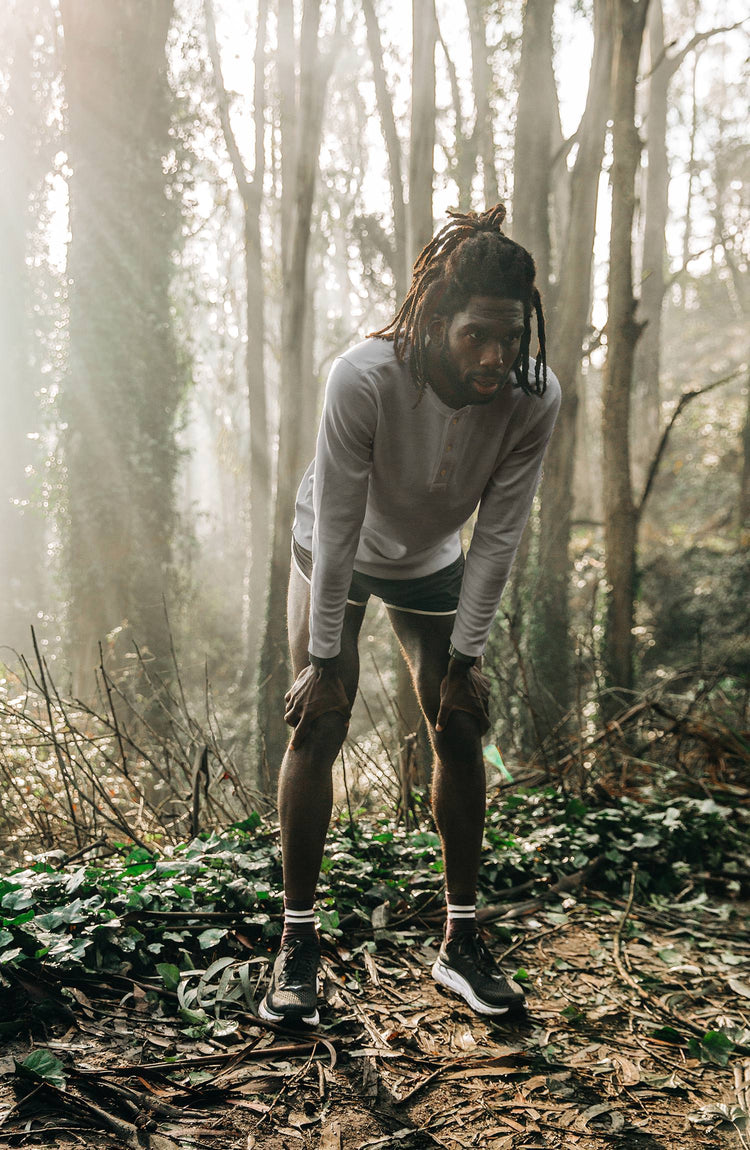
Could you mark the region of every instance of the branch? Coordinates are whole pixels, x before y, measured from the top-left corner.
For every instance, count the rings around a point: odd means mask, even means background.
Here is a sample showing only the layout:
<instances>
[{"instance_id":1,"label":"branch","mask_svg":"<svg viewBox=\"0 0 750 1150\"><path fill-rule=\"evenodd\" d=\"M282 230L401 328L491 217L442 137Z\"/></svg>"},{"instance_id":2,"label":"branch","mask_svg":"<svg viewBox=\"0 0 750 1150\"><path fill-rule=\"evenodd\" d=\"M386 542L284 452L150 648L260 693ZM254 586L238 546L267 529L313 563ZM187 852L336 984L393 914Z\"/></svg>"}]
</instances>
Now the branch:
<instances>
[{"instance_id":1,"label":"branch","mask_svg":"<svg viewBox=\"0 0 750 1150\"><path fill-rule=\"evenodd\" d=\"M748 18L744 18L728 26L718 27L694 34L684 47L672 57L666 56L669 49L677 42L673 41L665 45L651 68L642 78L644 80L649 79L665 60L666 62L669 76L673 75L681 65L687 55L699 45L714 36L730 32L746 23Z\"/></svg>"},{"instance_id":2,"label":"branch","mask_svg":"<svg viewBox=\"0 0 750 1150\"><path fill-rule=\"evenodd\" d=\"M718 246L722 246L723 241L720 239L715 241L709 246L689 255L687 259L678 270L672 273L664 283L663 288L663 296L667 291L682 275L686 273L689 264L703 255L709 252L714 252Z\"/></svg>"},{"instance_id":3,"label":"branch","mask_svg":"<svg viewBox=\"0 0 750 1150\"><path fill-rule=\"evenodd\" d=\"M405 248L406 222L405 217L404 182L402 168L402 152L396 124L392 101L387 82L385 72L379 26L371 0L363 0L363 10L366 23L367 41L372 63L377 105L388 159L394 218L394 229L397 251L403 252Z\"/></svg>"},{"instance_id":4,"label":"branch","mask_svg":"<svg viewBox=\"0 0 750 1150\"><path fill-rule=\"evenodd\" d=\"M563 159L566 159L574 144L577 143L582 131L582 127L580 123L575 132L562 142L562 143L553 154L550 161L550 168L554 169Z\"/></svg>"},{"instance_id":5,"label":"branch","mask_svg":"<svg viewBox=\"0 0 750 1150\"><path fill-rule=\"evenodd\" d=\"M214 16L212 0L204 0L204 8L208 47L213 71L218 109L224 138L232 164L233 170L240 194L244 203L249 203L252 198L253 187L247 176L245 165L240 153L230 119L228 94L224 84Z\"/></svg>"},{"instance_id":6,"label":"branch","mask_svg":"<svg viewBox=\"0 0 750 1150\"><path fill-rule=\"evenodd\" d=\"M747 365L743 364L728 375L714 381L703 388L683 393L668 423L663 432L650 466L642 495L636 507L636 520L640 521L646 501L650 494L672 430L677 420L684 409L691 401L712 391L718 387L738 378L747 371Z\"/></svg>"}]
</instances>

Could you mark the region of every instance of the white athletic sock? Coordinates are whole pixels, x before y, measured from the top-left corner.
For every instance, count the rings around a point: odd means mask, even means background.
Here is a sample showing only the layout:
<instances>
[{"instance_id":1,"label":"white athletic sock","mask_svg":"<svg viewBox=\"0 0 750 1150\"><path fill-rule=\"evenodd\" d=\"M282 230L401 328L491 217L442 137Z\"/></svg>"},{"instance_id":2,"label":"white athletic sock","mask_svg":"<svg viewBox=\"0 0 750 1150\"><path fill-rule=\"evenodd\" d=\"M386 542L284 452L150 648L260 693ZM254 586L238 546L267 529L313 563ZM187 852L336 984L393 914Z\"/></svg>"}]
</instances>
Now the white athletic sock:
<instances>
[{"instance_id":1,"label":"white athletic sock","mask_svg":"<svg viewBox=\"0 0 750 1150\"><path fill-rule=\"evenodd\" d=\"M308 937L316 934L315 915L314 904L303 910L284 908L284 920L283 941L296 937Z\"/></svg>"},{"instance_id":2,"label":"white athletic sock","mask_svg":"<svg viewBox=\"0 0 750 1150\"><path fill-rule=\"evenodd\" d=\"M449 939L455 933L476 929L476 904L453 904L448 896L447 901L447 914L446 935Z\"/></svg>"}]
</instances>

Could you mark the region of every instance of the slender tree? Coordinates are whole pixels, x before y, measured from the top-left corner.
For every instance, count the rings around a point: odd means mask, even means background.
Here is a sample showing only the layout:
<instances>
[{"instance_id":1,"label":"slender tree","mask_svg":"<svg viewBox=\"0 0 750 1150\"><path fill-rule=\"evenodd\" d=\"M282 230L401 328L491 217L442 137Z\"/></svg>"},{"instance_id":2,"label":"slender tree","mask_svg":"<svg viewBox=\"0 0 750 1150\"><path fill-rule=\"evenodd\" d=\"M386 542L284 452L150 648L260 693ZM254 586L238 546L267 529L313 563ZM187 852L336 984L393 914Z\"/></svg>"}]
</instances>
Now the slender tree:
<instances>
[{"instance_id":1,"label":"slender tree","mask_svg":"<svg viewBox=\"0 0 750 1150\"><path fill-rule=\"evenodd\" d=\"M258 1L254 66L253 110L254 128L254 159L252 176L248 176L231 122L229 97L224 84L212 2L205 0L206 26L222 129L242 205L243 217L243 247L246 292L245 313L246 334L245 371L250 423L248 572L246 581L248 602L245 641L246 666L252 680L256 666L262 623L262 605L265 601L270 547L271 467L264 359L265 327L264 317L265 299L263 257L261 239L261 215L265 166L265 42L269 0Z\"/></svg>"},{"instance_id":2,"label":"slender tree","mask_svg":"<svg viewBox=\"0 0 750 1150\"><path fill-rule=\"evenodd\" d=\"M163 598L168 592L172 539L175 526L174 483L177 457L173 431L183 382L172 331L169 288L179 215L164 172L172 149L165 51L173 0L155 0L146 8L137 0L92 6L84 0L62 0L68 157L73 174L70 180L70 220L72 239L69 250L70 356L61 407L67 426L64 442L68 497L66 568L70 586L69 626L75 691L89 693L100 641L120 628L154 658L159 671L168 667L169 649Z\"/></svg>"},{"instance_id":3,"label":"slender tree","mask_svg":"<svg viewBox=\"0 0 750 1150\"><path fill-rule=\"evenodd\" d=\"M433 190L436 104L435 99L435 53L438 31L434 0L412 0L412 86L407 230L410 265L431 237L433 229Z\"/></svg>"},{"instance_id":4,"label":"slender tree","mask_svg":"<svg viewBox=\"0 0 750 1150\"><path fill-rule=\"evenodd\" d=\"M613 91L613 118L612 209L608 306L608 341L603 393L603 462L606 568L609 593L606 632L606 666L610 687L629 689L633 686L633 626L636 562L637 511L633 499L630 464L630 408L635 348L642 329L635 317L637 302L633 293L632 248L635 199L635 178L640 156L641 143L635 123L635 92L648 0L615 0L615 37Z\"/></svg>"},{"instance_id":5,"label":"slender tree","mask_svg":"<svg viewBox=\"0 0 750 1150\"><path fill-rule=\"evenodd\" d=\"M570 621L569 602L570 566L569 548L573 502L573 469L576 450L581 350L590 308L594 241L599 183L609 105L613 30L609 0L596 0L594 8L594 43L585 111L576 133L577 153L571 176L569 218L561 255L560 283L555 308L548 316L550 359L562 385L562 402L556 429L547 452L541 494L538 583L534 591L531 610L530 643L534 673L534 698L538 727L545 732L567 712L572 702Z\"/></svg>"},{"instance_id":6,"label":"slender tree","mask_svg":"<svg viewBox=\"0 0 750 1150\"><path fill-rule=\"evenodd\" d=\"M466 0L470 34L473 88L476 115L474 127L474 141L476 152L481 159L483 184L484 204L486 208L498 202L500 197L497 178L491 95L494 85L487 41L487 0Z\"/></svg>"},{"instance_id":7,"label":"slender tree","mask_svg":"<svg viewBox=\"0 0 750 1150\"><path fill-rule=\"evenodd\" d=\"M651 0L647 25L650 65L646 122L646 142L645 205L641 253L641 278L638 317L644 328L636 349L634 372L634 405L637 416L639 433L633 444L634 479L642 486L659 439L661 416L660 386L663 300L668 283L666 236L670 174L667 144L667 119L670 84L687 56L713 36L733 30L737 25L713 28L694 34L682 48L672 54L665 43L662 0ZM691 141L691 154L695 146L693 130Z\"/></svg>"},{"instance_id":8,"label":"slender tree","mask_svg":"<svg viewBox=\"0 0 750 1150\"><path fill-rule=\"evenodd\" d=\"M549 280L551 256L550 243L551 165L552 153L552 125L557 115L557 101L553 69L552 23L555 0L536 0L524 6L523 32L518 84L519 91L514 154L514 188L512 217L514 238L532 252L537 268L537 284L544 295Z\"/></svg>"},{"instance_id":9,"label":"slender tree","mask_svg":"<svg viewBox=\"0 0 750 1150\"><path fill-rule=\"evenodd\" d=\"M747 401L742 434L740 487L739 494L739 547L746 548L750 543L750 378L748 378L746 386L747 394Z\"/></svg>"},{"instance_id":10,"label":"slender tree","mask_svg":"<svg viewBox=\"0 0 750 1150\"><path fill-rule=\"evenodd\" d=\"M337 6L337 33L325 54L319 48L320 0L305 0L299 42L299 128L296 138L293 198L289 199L284 225L292 230L282 243L284 258L281 328L281 384L279 438L276 495L274 511L270 576L259 678L259 722L261 733L261 756L260 783L269 795L273 790L286 743L283 698L289 684L285 608L290 562L290 536L297 484L309 458L313 440L311 416L317 401L309 374L303 365L311 363L311 306L309 297L308 254L326 92L340 35L340 6ZM280 0L280 14L285 8L288 19L292 0ZM289 92L289 75L281 80Z\"/></svg>"},{"instance_id":11,"label":"slender tree","mask_svg":"<svg viewBox=\"0 0 750 1150\"><path fill-rule=\"evenodd\" d=\"M398 133L391 95L389 91L384 64L380 30L373 0L363 0L362 5L366 23L368 49L371 58L378 111L387 153L393 217L393 249L387 248L393 270L397 297L401 299L405 295L410 277L410 267L408 259L406 212L404 189L402 149Z\"/></svg>"}]
</instances>

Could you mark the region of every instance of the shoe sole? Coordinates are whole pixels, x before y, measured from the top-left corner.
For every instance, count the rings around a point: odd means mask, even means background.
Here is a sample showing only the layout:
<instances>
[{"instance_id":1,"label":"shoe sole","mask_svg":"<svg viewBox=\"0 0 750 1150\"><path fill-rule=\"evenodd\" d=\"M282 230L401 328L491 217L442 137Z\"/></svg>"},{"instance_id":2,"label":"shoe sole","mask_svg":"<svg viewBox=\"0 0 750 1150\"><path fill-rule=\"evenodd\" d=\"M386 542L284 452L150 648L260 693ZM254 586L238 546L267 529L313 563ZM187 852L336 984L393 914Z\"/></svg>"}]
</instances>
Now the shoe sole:
<instances>
[{"instance_id":1,"label":"shoe sole","mask_svg":"<svg viewBox=\"0 0 750 1150\"><path fill-rule=\"evenodd\" d=\"M468 981L456 971L442 963L437 959L432 967L432 976L438 983L460 995L472 1008L476 1012L483 1015L498 1016L506 1014L513 1007L522 1006L523 999L503 1006L495 1006L487 1003L478 998Z\"/></svg>"},{"instance_id":2,"label":"shoe sole","mask_svg":"<svg viewBox=\"0 0 750 1150\"><path fill-rule=\"evenodd\" d=\"M302 1014L298 1015L283 1014L272 1010L268 1005L265 996L259 1004L258 1011L259 1017L267 1021L279 1023L284 1023L292 1025L300 1023L300 1022L310 1026L316 1026L319 1022L319 1013L317 1008L311 1013L306 1015Z\"/></svg>"}]
</instances>

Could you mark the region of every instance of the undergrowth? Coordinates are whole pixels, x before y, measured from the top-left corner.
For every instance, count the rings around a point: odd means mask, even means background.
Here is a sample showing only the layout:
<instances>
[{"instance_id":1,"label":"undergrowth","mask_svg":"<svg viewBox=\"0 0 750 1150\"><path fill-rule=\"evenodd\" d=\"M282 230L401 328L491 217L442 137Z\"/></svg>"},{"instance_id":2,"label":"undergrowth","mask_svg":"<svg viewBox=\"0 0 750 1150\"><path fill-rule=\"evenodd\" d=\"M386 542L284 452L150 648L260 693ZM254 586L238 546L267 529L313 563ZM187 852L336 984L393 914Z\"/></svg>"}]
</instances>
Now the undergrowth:
<instances>
[{"instance_id":1,"label":"undergrowth","mask_svg":"<svg viewBox=\"0 0 750 1150\"><path fill-rule=\"evenodd\" d=\"M281 872L277 827L255 814L220 833L203 834L189 842L152 850L114 841L108 857L68 863L62 851L50 851L31 866L7 870L0 880L0 971L42 962L47 966L151 975L159 968L189 970L214 961L220 952L268 951L280 930ZM616 897L625 894L637 862L637 897L655 902L691 887L698 892L707 876L721 879L723 898L741 895L750 838L750 811L717 804L713 799L682 798L646 806L626 797L614 805L598 809L549 788L499 795L489 806L479 888L479 905L496 904L522 883L532 895L543 895L557 881L594 865L595 886ZM393 921L412 920L442 904L442 864L438 836L431 830L407 830L388 819L375 820L359 811L352 820L340 816L332 826L322 870L318 906L322 931L330 935L371 933L373 910L387 906Z\"/></svg>"}]
</instances>

